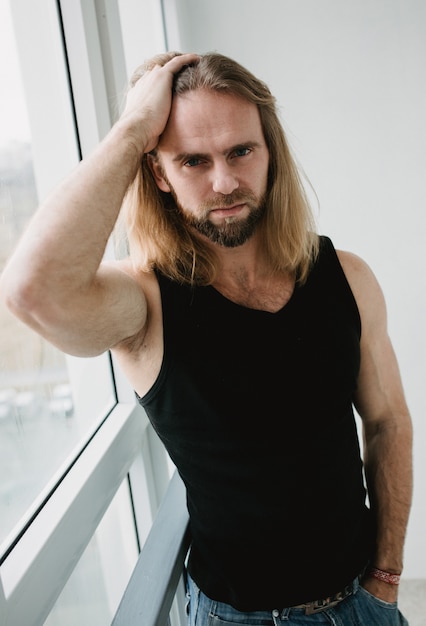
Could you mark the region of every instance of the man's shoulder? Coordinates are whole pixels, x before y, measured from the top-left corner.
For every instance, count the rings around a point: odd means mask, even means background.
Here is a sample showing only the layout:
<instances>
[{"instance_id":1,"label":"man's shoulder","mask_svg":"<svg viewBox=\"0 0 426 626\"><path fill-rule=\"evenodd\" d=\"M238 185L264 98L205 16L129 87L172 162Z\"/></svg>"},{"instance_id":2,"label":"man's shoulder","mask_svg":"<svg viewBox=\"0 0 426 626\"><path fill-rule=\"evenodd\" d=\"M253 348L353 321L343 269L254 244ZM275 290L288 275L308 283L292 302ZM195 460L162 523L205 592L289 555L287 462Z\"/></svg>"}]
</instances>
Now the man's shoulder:
<instances>
[{"instance_id":1,"label":"man's shoulder","mask_svg":"<svg viewBox=\"0 0 426 626\"><path fill-rule=\"evenodd\" d=\"M361 316L365 317L367 313L371 313L375 314L376 311L383 311L385 307L383 292L373 271L367 262L358 255L348 251L336 250L337 255L360 310Z\"/></svg>"},{"instance_id":2,"label":"man's shoulder","mask_svg":"<svg viewBox=\"0 0 426 626\"><path fill-rule=\"evenodd\" d=\"M338 249L335 250L340 263L350 283L352 281L358 282L359 281L364 281L367 279L372 279L374 275L372 270L366 261L358 255L350 251Z\"/></svg>"}]
</instances>

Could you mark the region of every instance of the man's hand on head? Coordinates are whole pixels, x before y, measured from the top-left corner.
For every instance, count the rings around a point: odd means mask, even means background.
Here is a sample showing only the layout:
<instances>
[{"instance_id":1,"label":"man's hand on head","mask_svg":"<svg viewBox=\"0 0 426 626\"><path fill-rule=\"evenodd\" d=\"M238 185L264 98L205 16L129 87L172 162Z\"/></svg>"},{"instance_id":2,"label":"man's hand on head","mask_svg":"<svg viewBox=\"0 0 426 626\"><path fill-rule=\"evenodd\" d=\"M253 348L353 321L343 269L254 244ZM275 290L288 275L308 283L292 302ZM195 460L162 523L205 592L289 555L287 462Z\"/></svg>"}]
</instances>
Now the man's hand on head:
<instances>
[{"instance_id":1,"label":"man's hand on head","mask_svg":"<svg viewBox=\"0 0 426 626\"><path fill-rule=\"evenodd\" d=\"M127 95L126 104L120 119L122 123L128 124L137 145L141 152L148 153L157 146L159 138L165 127L169 116L172 102L172 89L174 76L186 66L196 63L199 59L198 55L191 53L173 56L165 65L156 64L146 70L129 91Z\"/></svg>"}]
</instances>

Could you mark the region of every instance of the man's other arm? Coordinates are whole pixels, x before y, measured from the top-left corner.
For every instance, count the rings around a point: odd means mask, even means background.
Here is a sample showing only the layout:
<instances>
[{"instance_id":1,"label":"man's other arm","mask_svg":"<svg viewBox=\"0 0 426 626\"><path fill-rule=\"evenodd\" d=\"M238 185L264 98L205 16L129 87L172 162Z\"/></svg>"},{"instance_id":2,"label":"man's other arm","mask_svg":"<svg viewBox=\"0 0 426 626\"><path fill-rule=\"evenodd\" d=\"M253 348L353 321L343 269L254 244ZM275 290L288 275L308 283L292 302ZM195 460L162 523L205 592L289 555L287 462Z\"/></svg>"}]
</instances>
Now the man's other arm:
<instances>
[{"instance_id":1,"label":"man's other arm","mask_svg":"<svg viewBox=\"0 0 426 626\"><path fill-rule=\"evenodd\" d=\"M360 311L362 326L361 349L361 365L355 402L356 408L363 422L364 444L364 464L369 498L377 529L375 556L371 565L388 572L399 574L403 568L403 551L412 497L412 424L405 398L396 357L388 334L386 308L382 291L369 267L357 256L344 252L339 252L339 258L352 289ZM370 577L367 572L362 585L374 595L390 602L397 600L397 587Z\"/></svg>"}]
</instances>

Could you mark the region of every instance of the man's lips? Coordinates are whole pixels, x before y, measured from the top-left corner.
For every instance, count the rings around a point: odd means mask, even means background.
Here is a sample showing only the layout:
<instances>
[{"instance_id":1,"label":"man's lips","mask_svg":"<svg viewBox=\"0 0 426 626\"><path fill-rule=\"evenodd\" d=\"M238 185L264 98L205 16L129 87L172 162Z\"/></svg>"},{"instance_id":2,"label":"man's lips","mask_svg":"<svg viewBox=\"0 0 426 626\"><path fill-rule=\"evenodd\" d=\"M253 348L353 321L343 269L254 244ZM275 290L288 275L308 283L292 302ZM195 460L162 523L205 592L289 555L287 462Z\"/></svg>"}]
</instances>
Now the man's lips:
<instances>
[{"instance_id":1,"label":"man's lips","mask_svg":"<svg viewBox=\"0 0 426 626\"><path fill-rule=\"evenodd\" d=\"M228 207L218 207L214 209L211 209L210 213L218 217L231 217L237 215L242 211L245 206L245 202L240 204L236 204L232 206Z\"/></svg>"}]
</instances>

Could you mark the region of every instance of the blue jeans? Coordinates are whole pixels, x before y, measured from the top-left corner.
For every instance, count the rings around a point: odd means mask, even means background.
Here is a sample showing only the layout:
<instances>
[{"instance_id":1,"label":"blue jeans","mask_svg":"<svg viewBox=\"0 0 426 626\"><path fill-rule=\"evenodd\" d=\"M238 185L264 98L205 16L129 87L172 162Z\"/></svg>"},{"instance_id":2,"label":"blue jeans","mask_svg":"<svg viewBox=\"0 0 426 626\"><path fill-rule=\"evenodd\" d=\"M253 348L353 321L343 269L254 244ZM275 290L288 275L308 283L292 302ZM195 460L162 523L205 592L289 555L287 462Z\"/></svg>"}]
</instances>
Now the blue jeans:
<instances>
[{"instance_id":1,"label":"blue jeans","mask_svg":"<svg viewBox=\"0 0 426 626\"><path fill-rule=\"evenodd\" d=\"M353 594L349 596L334 607L312 615L306 615L304 608L294 608L276 609L269 611L259 611L246 613L237 611L229 605L211 600L202 592L188 575L189 626L303 626L318 625L351 626L408 626L408 622L399 611L396 603L388 603L373 596L355 581Z\"/></svg>"}]
</instances>

